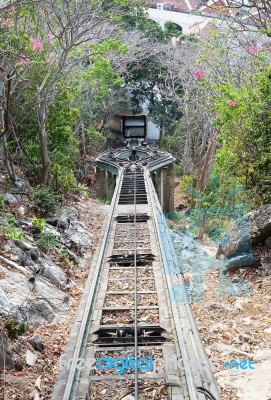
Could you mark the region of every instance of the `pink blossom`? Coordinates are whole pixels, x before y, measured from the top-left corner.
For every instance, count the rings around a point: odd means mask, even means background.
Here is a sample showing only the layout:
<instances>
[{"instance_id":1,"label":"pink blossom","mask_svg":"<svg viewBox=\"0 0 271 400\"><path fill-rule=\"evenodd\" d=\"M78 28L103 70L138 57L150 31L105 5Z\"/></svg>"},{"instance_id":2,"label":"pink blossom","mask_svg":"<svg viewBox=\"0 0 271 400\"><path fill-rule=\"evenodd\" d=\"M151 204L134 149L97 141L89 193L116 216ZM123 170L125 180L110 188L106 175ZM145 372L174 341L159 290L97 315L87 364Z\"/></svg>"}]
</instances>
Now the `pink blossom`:
<instances>
[{"instance_id":1,"label":"pink blossom","mask_svg":"<svg viewBox=\"0 0 271 400\"><path fill-rule=\"evenodd\" d=\"M11 27L11 19L9 18L0 18L0 27L4 28L8 28Z\"/></svg>"},{"instance_id":2,"label":"pink blossom","mask_svg":"<svg viewBox=\"0 0 271 400\"><path fill-rule=\"evenodd\" d=\"M49 33L48 36L49 41L52 46L53 42L52 40L53 40L55 36L51 33Z\"/></svg>"},{"instance_id":3,"label":"pink blossom","mask_svg":"<svg viewBox=\"0 0 271 400\"><path fill-rule=\"evenodd\" d=\"M14 12L16 10L15 6L10 6L4 10L6 11L4 12Z\"/></svg>"},{"instance_id":4,"label":"pink blossom","mask_svg":"<svg viewBox=\"0 0 271 400\"><path fill-rule=\"evenodd\" d=\"M204 74L203 70L199 69L198 68L195 72L194 70L194 75L198 80L202 80L204 75Z\"/></svg>"},{"instance_id":5,"label":"pink blossom","mask_svg":"<svg viewBox=\"0 0 271 400\"><path fill-rule=\"evenodd\" d=\"M248 53L252 54L257 53L261 51L261 49L256 46L252 45L254 46L249 46L247 49Z\"/></svg>"},{"instance_id":6,"label":"pink blossom","mask_svg":"<svg viewBox=\"0 0 271 400\"><path fill-rule=\"evenodd\" d=\"M230 99L228 102L228 105L232 107L235 107L236 106L236 102L234 102L234 101Z\"/></svg>"},{"instance_id":7,"label":"pink blossom","mask_svg":"<svg viewBox=\"0 0 271 400\"><path fill-rule=\"evenodd\" d=\"M217 113L213 115L213 119L215 119L219 118L220 114Z\"/></svg>"},{"instance_id":8,"label":"pink blossom","mask_svg":"<svg viewBox=\"0 0 271 400\"><path fill-rule=\"evenodd\" d=\"M40 8L38 11L40 14L44 14L44 10Z\"/></svg>"},{"instance_id":9,"label":"pink blossom","mask_svg":"<svg viewBox=\"0 0 271 400\"><path fill-rule=\"evenodd\" d=\"M21 57L20 60L20 64L24 66L28 65L29 63L29 59L26 57Z\"/></svg>"},{"instance_id":10,"label":"pink blossom","mask_svg":"<svg viewBox=\"0 0 271 400\"><path fill-rule=\"evenodd\" d=\"M38 52L43 50L43 45L39 40L35 39L31 39L31 43L34 47L34 52Z\"/></svg>"}]
</instances>

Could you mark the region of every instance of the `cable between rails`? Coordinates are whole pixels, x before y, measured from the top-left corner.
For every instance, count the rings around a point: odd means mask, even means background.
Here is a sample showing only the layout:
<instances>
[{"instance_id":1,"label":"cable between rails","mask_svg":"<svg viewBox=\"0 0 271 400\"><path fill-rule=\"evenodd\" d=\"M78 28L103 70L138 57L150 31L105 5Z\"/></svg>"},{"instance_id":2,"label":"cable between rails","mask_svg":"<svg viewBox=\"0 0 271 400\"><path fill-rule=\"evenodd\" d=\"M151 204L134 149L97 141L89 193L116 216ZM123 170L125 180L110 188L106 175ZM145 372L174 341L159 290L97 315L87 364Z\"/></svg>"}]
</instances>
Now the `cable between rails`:
<instances>
[{"instance_id":1,"label":"cable between rails","mask_svg":"<svg viewBox=\"0 0 271 400\"><path fill-rule=\"evenodd\" d=\"M133 163L132 168L134 171L134 283L135 287L134 294L134 307L135 305L134 314L134 330L135 362L135 400L139 399L138 398L138 370L137 366L138 356L138 337L137 306L137 228L136 224L137 206L136 202L137 200L137 189L136 184L137 184L136 180L137 178L136 169L136 165L134 164Z\"/></svg>"}]
</instances>

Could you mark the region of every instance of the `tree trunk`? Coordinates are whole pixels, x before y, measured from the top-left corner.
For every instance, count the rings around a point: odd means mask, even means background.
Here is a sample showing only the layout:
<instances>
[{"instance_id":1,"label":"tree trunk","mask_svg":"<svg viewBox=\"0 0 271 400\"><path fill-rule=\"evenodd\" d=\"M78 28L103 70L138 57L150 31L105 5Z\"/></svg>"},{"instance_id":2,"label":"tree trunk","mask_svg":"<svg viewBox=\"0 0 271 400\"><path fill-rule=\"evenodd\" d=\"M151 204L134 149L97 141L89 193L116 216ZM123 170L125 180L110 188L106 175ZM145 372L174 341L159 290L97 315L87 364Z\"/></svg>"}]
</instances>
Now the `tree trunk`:
<instances>
[{"instance_id":1,"label":"tree trunk","mask_svg":"<svg viewBox=\"0 0 271 400\"><path fill-rule=\"evenodd\" d=\"M186 135L184 147L183 160L183 174L186 175L190 175L193 168L192 164L191 155L191 141L192 143L191 137L190 122L191 124L189 112L188 105L189 104L185 103L183 112L186 122Z\"/></svg>"},{"instance_id":2,"label":"tree trunk","mask_svg":"<svg viewBox=\"0 0 271 400\"><path fill-rule=\"evenodd\" d=\"M199 179L198 183L197 188L202 193L205 189L209 179L210 173L214 158L215 153L216 143L215 137L211 138L205 155L204 162Z\"/></svg>"},{"instance_id":3,"label":"tree trunk","mask_svg":"<svg viewBox=\"0 0 271 400\"><path fill-rule=\"evenodd\" d=\"M44 101L40 101L38 104L38 116L39 130L40 150L42 166L39 182L43 184L46 184L48 180L48 176L50 163L48 147L48 141L46 129L46 124L48 113L46 105Z\"/></svg>"},{"instance_id":4,"label":"tree trunk","mask_svg":"<svg viewBox=\"0 0 271 400\"><path fill-rule=\"evenodd\" d=\"M10 179L14 182L16 177L12 160L9 157L7 143L7 136L9 133L10 125L10 121L9 108L10 102L11 84L12 82L9 75L2 72L0 78L0 143L0 158L2 158ZM7 83L7 90L5 90L5 80Z\"/></svg>"}]
</instances>

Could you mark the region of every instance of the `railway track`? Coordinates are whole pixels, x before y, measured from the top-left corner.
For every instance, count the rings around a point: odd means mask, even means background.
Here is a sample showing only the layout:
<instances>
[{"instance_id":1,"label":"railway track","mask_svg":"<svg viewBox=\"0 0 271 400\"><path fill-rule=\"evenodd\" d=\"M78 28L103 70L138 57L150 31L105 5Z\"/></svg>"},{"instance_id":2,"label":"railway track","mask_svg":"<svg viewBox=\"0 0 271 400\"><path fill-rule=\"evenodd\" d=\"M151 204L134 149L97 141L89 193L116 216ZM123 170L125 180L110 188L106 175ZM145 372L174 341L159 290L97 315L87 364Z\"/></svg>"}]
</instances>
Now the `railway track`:
<instances>
[{"instance_id":1,"label":"railway track","mask_svg":"<svg viewBox=\"0 0 271 400\"><path fill-rule=\"evenodd\" d=\"M187 298L185 286L166 223L149 173L173 163L173 157L165 152L145 150L136 147L132 149L121 149L102 154L98 161L106 167L117 169L118 175L109 215L99 244L74 326L71 333L66 352L61 359L61 366L57 382L51 400L70 399L91 400L156 400L189 400L220 399L219 395Z\"/></svg>"}]
</instances>

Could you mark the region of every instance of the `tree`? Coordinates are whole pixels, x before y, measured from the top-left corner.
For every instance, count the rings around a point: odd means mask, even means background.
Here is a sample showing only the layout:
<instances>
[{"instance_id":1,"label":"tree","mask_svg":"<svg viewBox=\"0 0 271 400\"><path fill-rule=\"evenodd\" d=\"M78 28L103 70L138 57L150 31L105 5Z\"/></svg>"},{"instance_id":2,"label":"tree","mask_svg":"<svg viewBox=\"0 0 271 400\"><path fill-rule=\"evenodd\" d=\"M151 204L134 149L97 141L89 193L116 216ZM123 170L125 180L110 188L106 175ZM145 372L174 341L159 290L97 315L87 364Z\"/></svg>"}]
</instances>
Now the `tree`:
<instances>
[{"instance_id":1,"label":"tree","mask_svg":"<svg viewBox=\"0 0 271 400\"><path fill-rule=\"evenodd\" d=\"M4 39L1 46L2 58L5 64L3 70L6 76L13 76L7 79L8 88L13 80L17 86L13 98L14 113L16 113L23 96L19 93L26 88L30 97L24 101L30 108L35 107L37 116L41 161L40 182L44 183L48 182L48 177L50 162L50 154L48 142L47 123L49 117L50 109L54 103L58 92L59 83L75 72L85 70L97 69L98 57L100 57L100 67L105 66L104 77L109 70L105 60L101 58L105 52L123 50L119 41L113 39L118 33L116 21L125 13L130 13L134 6L140 4L140 2L115 1L109 5L102 2L90 1L55 1L50 0L21 6L19 4L3 11L2 28L0 33ZM7 149L5 142L11 127L14 131L14 124L10 125L10 101L9 96L5 101L5 117L7 121L3 135L4 149ZM7 95L11 92L7 90Z\"/></svg>"}]
</instances>

